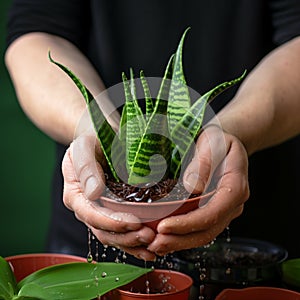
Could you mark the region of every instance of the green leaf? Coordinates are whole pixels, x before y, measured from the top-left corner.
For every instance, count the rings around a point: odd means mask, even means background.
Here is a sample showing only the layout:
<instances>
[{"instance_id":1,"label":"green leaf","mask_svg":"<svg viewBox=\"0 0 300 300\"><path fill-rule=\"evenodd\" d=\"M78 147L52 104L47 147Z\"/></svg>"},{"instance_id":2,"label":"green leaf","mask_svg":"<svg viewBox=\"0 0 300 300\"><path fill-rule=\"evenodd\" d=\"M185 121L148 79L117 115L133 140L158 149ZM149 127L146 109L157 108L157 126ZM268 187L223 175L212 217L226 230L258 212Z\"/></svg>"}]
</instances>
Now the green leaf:
<instances>
[{"instance_id":1,"label":"green leaf","mask_svg":"<svg viewBox=\"0 0 300 300\"><path fill-rule=\"evenodd\" d=\"M151 271L151 269L143 268L127 264L109 263L80 263L76 262L52 266L35 272L24 279L18 284L19 290L19 296L34 298L38 297L43 300L86 300L93 299L106 293L111 290L128 283L141 276Z\"/></svg>"},{"instance_id":2,"label":"green leaf","mask_svg":"<svg viewBox=\"0 0 300 300\"><path fill-rule=\"evenodd\" d=\"M187 28L183 34L175 54L173 71L171 84L169 97L168 108L168 113L169 127L171 132L173 129L190 107L190 99L188 87L185 78L183 69L182 58L182 54L184 41L187 31L191 28Z\"/></svg>"},{"instance_id":3,"label":"green leaf","mask_svg":"<svg viewBox=\"0 0 300 300\"><path fill-rule=\"evenodd\" d=\"M75 76L71 70L59 63L53 60L51 56L49 51L48 56L49 54L49 60L56 65L61 69L69 76L79 89L85 100L99 141L103 152L105 156L110 169L115 180L119 181L118 177L113 164L111 160L111 149L112 143L116 136L115 132L110 125L106 119L104 115L93 96L83 83ZM114 163L117 164L117 162Z\"/></svg>"},{"instance_id":4,"label":"green leaf","mask_svg":"<svg viewBox=\"0 0 300 300\"><path fill-rule=\"evenodd\" d=\"M129 82L124 72L122 75L123 83L126 101L125 106L126 104L126 129L125 129L121 128L121 131L126 130L126 164L129 171L134 161L137 146L141 137L143 134L146 125L144 117L141 109L138 104L135 93L135 86L132 69L130 73L131 78Z\"/></svg>"},{"instance_id":5,"label":"green leaf","mask_svg":"<svg viewBox=\"0 0 300 300\"><path fill-rule=\"evenodd\" d=\"M149 119L144 133L141 138L138 146L134 148L135 154L134 161L129 174L128 183L136 185L156 181L168 175L168 167L170 160L170 150L171 144L168 138L169 133L166 115L167 113L168 102L167 102L170 85L170 79L172 75L173 61L174 55L172 55L169 61L164 74L155 104L154 110ZM147 91L145 91L145 98L147 94ZM160 156L156 156L157 153Z\"/></svg>"},{"instance_id":6,"label":"green leaf","mask_svg":"<svg viewBox=\"0 0 300 300\"><path fill-rule=\"evenodd\" d=\"M153 112L154 108L154 106L150 91L148 84L143 71L141 69L140 74L140 78L144 92L145 97L146 109L146 121L150 119L149 118Z\"/></svg>"},{"instance_id":7,"label":"green leaf","mask_svg":"<svg viewBox=\"0 0 300 300\"><path fill-rule=\"evenodd\" d=\"M298 258L294 258L296 259L290 259L285 261L281 264L282 274L282 280L287 284L300 288L300 259Z\"/></svg>"},{"instance_id":8,"label":"green leaf","mask_svg":"<svg viewBox=\"0 0 300 300\"><path fill-rule=\"evenodd\" d=\"M199 98L193 105L178 122L174 128L171 133L171 138L174 145L174 149L172 153L171 165L170 167L173 178L177 178L183 161L192 145L195 139L200 132L202 126L205 110L208 103L221 93L239 82L245 77L246 70L241 76L228 82L225 82L220 84Z\"/></svg>"},{"instance_id":9,"label":"green leaf","mask_svg":"<svg viewBox=\"0 0 300 300\"><path fill-rule=\"evenodd\" d=\"M17 291L17 287L15 278L13 273L9 264L4 258L0 256L0 299L6 300L13 299L13 298Z\"/></svg>"}]
</instances>

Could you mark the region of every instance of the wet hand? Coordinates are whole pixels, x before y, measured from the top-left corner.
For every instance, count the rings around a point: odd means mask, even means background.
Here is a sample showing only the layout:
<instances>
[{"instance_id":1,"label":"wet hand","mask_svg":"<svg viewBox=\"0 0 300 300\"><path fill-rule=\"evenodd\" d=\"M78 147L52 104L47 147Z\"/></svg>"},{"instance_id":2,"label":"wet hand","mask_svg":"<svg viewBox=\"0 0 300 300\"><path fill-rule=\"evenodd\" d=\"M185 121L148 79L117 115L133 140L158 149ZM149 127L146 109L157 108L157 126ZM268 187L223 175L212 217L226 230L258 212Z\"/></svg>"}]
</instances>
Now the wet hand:
<instances>
[{"instance_id":1,"label":"wet hand","mask_svg":"<svg viewBox=\"0 0 300 300\"><path fill-rule=\"evenodd\" d=\"M103 160L102 153L94 135L85 134L78 137L70 146L66 152L62 164L62 169L64 180L64 185L63 200L66 207L73 211L77 219L83 222L91 229L93 233L102 244L113 246L144 260L154 260L156 255L146 249L149 243L153 241L155 234L150 228L143 226L137 217L128 213L116 212L100 206L96 201L105 189L105 179L103 170L99 161Z\"/></svg>"},{"instance_id":2,"label":"wet hand","mask_svg":"<svg viewBox=\"0 0 300 300\"><path fill-rule=\"evenodd\" d=\"M158 233L153 241L147 249L159 255L164 255L175 251L202 246L207 244L215 238L229 225L231 221L242 213L243 209L244 203L249 197L248 172L248 157L243 145L237 138L229 134L225 133L219 128L215 126L210 126L202 133L198 139L195 152L193 159L185 171L184 178L184 182L186 189L190 192L202 192L207 188L209 184L215 187L216 191L209 202L195 210L183 215L169 217L161 221L158 225L157 229Z\"/></svg>"}]
</instances>

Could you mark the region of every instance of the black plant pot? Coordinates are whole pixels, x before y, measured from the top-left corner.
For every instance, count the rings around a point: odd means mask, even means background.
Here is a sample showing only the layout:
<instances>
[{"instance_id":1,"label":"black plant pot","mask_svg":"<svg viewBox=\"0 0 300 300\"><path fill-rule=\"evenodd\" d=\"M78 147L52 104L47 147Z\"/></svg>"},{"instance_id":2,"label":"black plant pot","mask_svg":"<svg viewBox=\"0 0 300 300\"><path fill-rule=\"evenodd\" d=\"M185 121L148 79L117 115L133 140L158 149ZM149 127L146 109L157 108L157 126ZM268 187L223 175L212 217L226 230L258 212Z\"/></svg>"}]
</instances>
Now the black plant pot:
<instances>
[{"instance_id":1,"label":"black plant pot","mask_svg":"<svg viewBox=\"0 0 300 300\"><path fill-rule=\"evenodd\" d=\"M217 239L215 243L208 248L204 247L181 251L172 257L171 262L172 269L188 274L194 279L194 287L196 292L195 299L199 299L200 292L200 286L202 286L201 293L205 300L213 300L219 292L226 288L240 288L248 286L281 286L281 273L280 264L287 258L288 254L286 250L279 246L266 241L251 239L232 237L230 243L224 239Z\"/></svg>"}]
</instances>

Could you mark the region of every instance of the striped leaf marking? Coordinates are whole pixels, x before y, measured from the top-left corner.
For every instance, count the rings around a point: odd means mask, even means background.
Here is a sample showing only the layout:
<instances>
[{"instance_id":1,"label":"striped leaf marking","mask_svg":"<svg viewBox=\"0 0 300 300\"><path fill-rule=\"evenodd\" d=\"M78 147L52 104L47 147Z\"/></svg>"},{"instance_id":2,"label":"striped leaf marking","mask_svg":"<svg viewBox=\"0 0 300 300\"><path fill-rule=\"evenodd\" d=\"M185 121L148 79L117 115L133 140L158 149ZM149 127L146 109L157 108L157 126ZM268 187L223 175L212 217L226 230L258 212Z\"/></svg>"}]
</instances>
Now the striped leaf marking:
<instances>
[{"instance_id":1,"label":"striped leaf marking","mask_svg":"<svg viewBox=\"0 0 300 300\"><path fill-rule=\"evenodd\" d=\"M180 41L175 54L173 71L171 84L169 96L168 111L168 118L170 131L172 131L175 126L189 109L191 104L190 103L190 97L188 87L187 87L183 69L182 58L183 46L186 34L190 28L187 28L183 34Z\"/></svg>"},{"instance_id":2,"label":"striped leaf marking","mask_svg":"<svg viewBox=\"0 0 300 300\"><path fill-rule=\"evenodd\" d=\"M111 156L111 150L112 141L115 139L116 135L114 131L110 125L106 120L104 115L93 96L83 83L73 74L73 72L63 65L53 60L51 56L49 51L48 55L50 61L56 65L66 73L72 80L78 88L83 96L86 102L90 116L91 116L92 122L96 132L102 150L104 154L112 174L116 181L119 181L119 179L112 163ZM116 142L116 146L118 146L118 142Z\"/></svg>"},{"instance_id":3,"label":"striped leaf marking","mask_svg":"<svg viewBox=\"0 0 300 300\"><path fill-rule=\"evenodd\" d=\"M126 160L126 165L129 173L133 164L139 142L144 132L145 126L146 128L146 123L141 109L138 104L135 93L135 85L133 76L133 72L131 70L130 74L131 78L128 81L124 72L122 75L125 97L126 115ZM120 131L124 130L122 127Z\"/></svg>"},{"instance_id":4,"label":"striped leaf marking","mask_svg":"<svg viewBox=\"0 0 300 300\"><path fill-rule=\"evenodd\" d=\"M221 93L239 82L245 77L246 70L241 76L228 82L225 82L220 84L199 98L193 105L190 109L177 124L171 133L171 137L172 141L175 145L172 154L170 169L173 178L177 178L183 161L195 139L199 134L202 126L205 110L208 103Z\"/></svg>"},{"instance_id":5,"label":"striped leaf marking","mask_svg":"<svg viewBox=\"0 0 300 300\"><path fill-rule=\"evenodd\" d=\"M128 182L130 184L138 184L152 182L162 177L163 172L166 177L168 174L168 168L170 160L170 149L171 145L168 136L168 126L166 117L168 105L167 101L170 87L170 80L172 76L174 54L172 55L169 61L164 74L155 104L154 110L149 119L144 133L141 139L138 147L133 165L130 170ZM151 157L156 154L162 155L152 162L151 168L149 164ZM146 98L147 91L145 91L145 96ZM165 167L167 161L167 169Z\"/></svg>"},{"instance_id":6,"label":"striped leaf marking","mask_svg":"<svg viewBox=\"0 0 300 300\"><path fill-rule=\"evenodd\" d=\"M154 106L150 91L147 80L145 77L143 70L141 70L140 73L140 78L145 96L146 112L146 121L148 120L153 112L154 108Z\"/></svg>"}]
</instances>

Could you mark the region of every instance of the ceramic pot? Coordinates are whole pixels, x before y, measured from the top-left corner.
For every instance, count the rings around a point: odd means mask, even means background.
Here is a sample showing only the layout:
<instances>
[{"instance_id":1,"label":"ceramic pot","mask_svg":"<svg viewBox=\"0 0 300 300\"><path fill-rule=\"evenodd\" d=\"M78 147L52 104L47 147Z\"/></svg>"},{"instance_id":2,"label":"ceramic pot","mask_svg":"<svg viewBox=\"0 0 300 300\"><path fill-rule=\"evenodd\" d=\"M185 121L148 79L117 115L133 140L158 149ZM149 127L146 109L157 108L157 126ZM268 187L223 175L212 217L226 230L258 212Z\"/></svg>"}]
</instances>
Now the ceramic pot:
<instances>
[{"instance_id":1,"label":"ceramic pot","mask_svg":"<svg viewBox=\"0 0 300 300\"><path fill-rule=\"evenodd\" d=\"M248 286L280 286L281 282L281 263L287 258L288 254L286 250L279 246L265 241L244 238L232 237L230 243L223 239L217 239L214 244L208 248L202 247L178 252L172 259L172 269L185 273L192 277L194 281L194 288L200 293L200 285L204 287L202 291L206 300L212 299L224 289L229 288L244 288ZM200 257L205 257L205 261L201 261ZM201 271L203 267L205 271Z\"/></svg>"},{"instance_id":2,"label":"ceramic pot","mask_svg":"<svg viewBox=\"0 0 300 300\"><path fill-rule=\"evenodd\" d=\"M179 200L167 200L169 201L162 200L158 200L154 202L149 203L143 202L138 202L120 201L102 196L99 200L101 206L114 210L114 211L128 213L132 214L139 218L141 222L156 231L157 226L160 221L164 218L181 214L184 214L195 209L204 204L214 195L214 191L210 192L194 198Z\"/></svg>"},{"instance_id":3,"label":"ceramic pot","mask_svg":"<svg viewBox=\"0 0 300 300\"><path fill-rule=\"evenodd\" d=\"M255 299L256 300L300 300L300 293L291 290L273 287L250 287L242 289L226 289L221 292L214 300L251 300Z\"/></svg>"},{"instance_id":4,"label":"ceramic pot","mask_svg":"<svg viewBox=\"0 0 300 300\"><path fill-rule=\"evenodd\" d=\"M27 276L36 271L43 268L53 265L66 263L71 262L86 262L86 258L70 255L65 254L43 253L37 253L33 254L26 254L10 256L4 259L9 262L12 268L17 281L18 282Z\"/></svg>"},{"instance_id":5,"label":"ceramic pot","mask_svg":"<svg viewBox=\"0 0 300 300\"><path fill-rule=\"evenodd\" d=\"M168 270L155 269L151 272L145 275L122 287L114 290L110 294L109 299L118 300L140 300L144 299L175 300L187 300L189 297L190 291L193 281L191 277L187 275L180 272ZM149 282L149 287L150 291L151 292L147 293L147 282Z\"/></svg>"}]
</instances>

